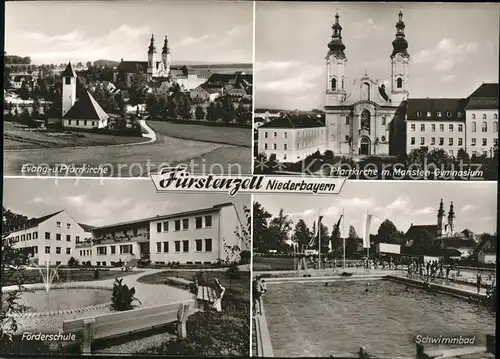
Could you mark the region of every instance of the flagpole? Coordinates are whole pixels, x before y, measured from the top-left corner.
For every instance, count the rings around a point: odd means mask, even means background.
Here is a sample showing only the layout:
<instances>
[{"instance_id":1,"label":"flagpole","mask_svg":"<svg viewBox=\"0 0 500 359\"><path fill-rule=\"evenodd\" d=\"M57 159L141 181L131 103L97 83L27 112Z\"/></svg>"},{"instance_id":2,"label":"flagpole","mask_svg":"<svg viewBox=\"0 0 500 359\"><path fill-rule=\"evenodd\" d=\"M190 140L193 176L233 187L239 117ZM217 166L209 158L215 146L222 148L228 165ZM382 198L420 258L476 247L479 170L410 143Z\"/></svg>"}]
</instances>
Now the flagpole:
<instances>
[{"instance_id":1,"label":"flagpole","mask_svg":"<svg viewBox=\"0 0 500 359\"><path fill-rule=\"evenodd\" d=\"M345 248L345 219L344 208L342 211L342 229L343 247L343 269L345 270L346 253Z\"/></svg>"},{"instance_id":2,"label":"flagpole","mask_svg":"<svg viewBox=\"0 0 500 359\"><path fill-rule=\"evenodd\" d=\"M321 268L321 239L320 220L320 209L318 209L317 217L317 221L318 239L318 270L322 269Z\"/></svg>"}]
</instances>

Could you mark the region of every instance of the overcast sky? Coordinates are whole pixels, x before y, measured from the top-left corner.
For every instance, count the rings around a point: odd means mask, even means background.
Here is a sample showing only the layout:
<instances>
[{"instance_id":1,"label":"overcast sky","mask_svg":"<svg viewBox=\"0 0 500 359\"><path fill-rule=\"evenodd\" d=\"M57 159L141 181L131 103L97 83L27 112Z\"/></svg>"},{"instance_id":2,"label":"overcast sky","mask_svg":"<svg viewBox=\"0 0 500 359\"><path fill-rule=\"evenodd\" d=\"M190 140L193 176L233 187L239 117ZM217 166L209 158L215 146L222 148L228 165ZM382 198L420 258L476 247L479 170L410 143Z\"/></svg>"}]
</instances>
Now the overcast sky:
<instances>
[{"instance_id":1,"label":"overcast sky","mask_svg":"<svg viewBox=\"0 0 500 359\"><path fill-rule=\"evenodd\" d=\"M256 60L254 77L256 92L256 107L292 109L309 109L323 107L325 86L327 45L331 38L335 12L339 12L345 50L348 60L346 70L346 84L352 85L352 81L361 77L365 72L375 80L386 81L390 76L390 56L401 4L385 3L276 3L263 1L256 4L255 30L256 34L255 47ZM411 57L409 87L410 97L466 97L483 82L498 82L499 50L499 4L454 3L450 4L404 3L401 9L404 13L405 31Z\"/></svg>"},{"instance_id":2,"label":"overcast sky","mask_svg":"<svg viewBox=\"0 0 500 359\"><path fill-rule=\"evenodd\" d=\"M251 63L253 55L253 4L249 2L175 1L100 1L84 2L62 1L35 1L5 3L5 49L9 55L31 56L33 63L61 63L70 61L82 61L104 59L118 61L122 58L126 60L146 61L151 34L155 33L157 52L161 57L164 36L168 34L172 55L172 62L192 61L222 63Z\"/></svg>"},{"instance_id":3,"label":"overcast sky","mask_svg":"<svg viewBox=\"0 0 500 359\"><path fill-rule=\"evenodd\" d=\"M268 212L275 216L279 213L280 208L284 208L284 213L290 216L295 225L300 218L304 219L310 228L315 220L318 207L324 216L323 223L327 224L330 231L339 218L343 208L345 213L345 231L348 231L349 225L353 225L360 236L362 235L362 222L363 214L368 212L373 214L371 233L377 233L380 223L387 218L391 220L399 230L406 232L411 224L420 225L432 225L437 223L436 217L440 199L443 198L447 215L451 201L453 201L456 215L455 224L455 230L461 231L467 228L476 233L496 233L497 193L497 184L492 182L462 182L458 183L434 182L388 182L374 181L368 182L346 181L339 195L323 196L297 195L255 195L254 200L260 202Z\"/></svg>"},{"instance_id":4,"label":"overcast sky","mask_svg":"<svg viewBox=\"0 0 500 359\"><path fill-rule=\"evenodd\" d=\"M60 179L56 183L54 179L20 179L4 178L3 206L14 212L23 214L29 217L38 217L64 209L78 222L90 225L98 226L151 217L161 215L210 207L214 205L229 202L234 203L239 213L241 220L244 221L243 205L250 206L250 195L238 195L234 197L221 193L200 194L200 193L187 194L157 193L151 180L138 179L134 180L109 179L105 180L84 180Z\"/></svg>"}]
</instances>

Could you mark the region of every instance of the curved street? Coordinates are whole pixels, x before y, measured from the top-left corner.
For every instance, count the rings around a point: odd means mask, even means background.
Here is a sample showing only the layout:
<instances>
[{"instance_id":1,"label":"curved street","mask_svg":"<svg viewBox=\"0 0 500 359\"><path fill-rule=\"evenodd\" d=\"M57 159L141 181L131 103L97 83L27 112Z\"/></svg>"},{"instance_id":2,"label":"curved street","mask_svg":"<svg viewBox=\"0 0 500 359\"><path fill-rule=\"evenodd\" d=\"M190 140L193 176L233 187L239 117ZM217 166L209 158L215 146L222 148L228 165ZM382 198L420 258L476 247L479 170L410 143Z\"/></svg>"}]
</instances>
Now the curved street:
<instances>
[{"instance_id":1,"label":"curved street","mask_svg":"<svg viewBox=\"0 0 500 359\"><path fill-rule=\"evenodd\" d=\"M84 174L80 177L145 177L163 167L181 164L187 165L191 172L209 172L231 174L250 173L251 161L250 147L246 147L178 138L153 130L147 124L149 141L139 144L134 144L107 146L52 148L14 150L4 151L4 174L9 176L18 175L34 176L34 173L21 173L23 165L30 165L48 167L52 167L57 164L71 164L77 167L86 166L109 168L106 175ZM39 176L54 176L49 173L45 174L39 172ZM65 174L70 177L75 175ZM62 172L59 176L65 176Z\"/></svg>"}]
</instances>

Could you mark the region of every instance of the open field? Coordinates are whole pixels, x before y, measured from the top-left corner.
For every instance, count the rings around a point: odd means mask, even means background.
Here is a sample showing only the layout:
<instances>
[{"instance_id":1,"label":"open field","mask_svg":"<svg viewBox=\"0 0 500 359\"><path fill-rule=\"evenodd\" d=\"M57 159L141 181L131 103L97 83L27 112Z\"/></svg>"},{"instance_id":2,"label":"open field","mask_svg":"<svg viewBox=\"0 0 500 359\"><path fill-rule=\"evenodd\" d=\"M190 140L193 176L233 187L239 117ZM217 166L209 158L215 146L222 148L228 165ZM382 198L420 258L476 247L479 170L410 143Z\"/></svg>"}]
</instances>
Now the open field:
<instances>
[{"instance_id":1,"label":"open field","mask_svg":"<svg viewBox=\"0 0 500 359\"><path fill-rule=\"evenodd\" d=\"M15 150L4 152L4 174L9 175L20 175L23 164L42 165L49 168L59 164L73 164L76 168L84 165L95 167L101 166L108 169L107 173L101 176L106 177L144 177L156 172L159 168L169 166L181 164L187 164L191 172L204 172L208 171L233 175L244 173L250 173L251 161L251 149L247 147L239 147L211 142L206 142L176 138L161 134L166 131L162 128L157 132L157 142L134 146L120 146L116 147L90 146L86 148L77 148L64 147L56 150L48 148ZM96 174L84 174L80 176L92 176L96 178ZM197 137L196 133L193 129L193 137ZM65 176L65 173L59 173L58 176ZM216 128L222 132L225 128ZM51 172L44 175L55 175ZM26 175L35 175L33 172ZM194 126L202 128L206 126ZM232 128L228 130L236 130Z\"/></svg>"},{"instance_id":2,"label":"open field","mask_svg":"<svg viewBox=\"0 0 500 359\"><path fill-rule=\"evenodd\" d=\"M86 132L58 132L42 131L24 130L26 127L16 123L4 122L4 150L29 149L55 148L108 145L135 143L147 141L148 138L127 136L116 136L105 134L101 134Z\"/></svg>"},{"instance_id":3,"label":"open field","mask_svg":"<svg viewBox=\"0 0 500 359\"><path fill-rule=\"evenodd\" d=\"M156 132L160 134L177 138L227 144L237 146L252 147L252 132L251 128L223 127L209 126L190 124L184 124L161 121L148 121L148 125Z\"/></svg>"}]
</instances>

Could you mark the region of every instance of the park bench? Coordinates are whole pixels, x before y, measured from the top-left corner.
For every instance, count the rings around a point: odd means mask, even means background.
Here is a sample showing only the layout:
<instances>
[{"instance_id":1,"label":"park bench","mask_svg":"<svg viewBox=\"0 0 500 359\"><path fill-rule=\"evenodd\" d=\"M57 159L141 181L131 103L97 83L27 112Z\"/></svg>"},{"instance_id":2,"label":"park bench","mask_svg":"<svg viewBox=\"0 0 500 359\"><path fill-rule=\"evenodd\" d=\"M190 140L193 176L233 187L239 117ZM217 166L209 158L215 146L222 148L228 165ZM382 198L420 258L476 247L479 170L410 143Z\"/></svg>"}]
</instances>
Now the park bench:
<instances>
[{"instance_id":1,"label":"park bench","mask_svg":"<svg viewBox=\"0 0 500 359\"><path fill-rule=\"evenodd\" d=\"M212 308L219 312L222 310L222 304L221 306L222 299L226 289L222 286L217 278L213 281L215 282L214 288L206 286L198 286L197 299L204 307L207 303L209 308Z\"/></svg>"},{"instance_id":2,"label":"park bench","mask_svg":"<svg viewBox=\"0 0 500 359\"><path fill-rule=\"evenodd\" d=\"M99 315L90 317L67 320L63 322L63 334L75 333L77 341L65 342L65 346L80 343L82 354L90 354L92 343L99 340L113 338L166 325L166 324L176 322L177 324L177 333L182 339L187 337L186 323L188 316L195 312L195 303L193 299L189 301L180 302L152 307L136 309L121 312Z\"/></svg>"}]
</instances>

